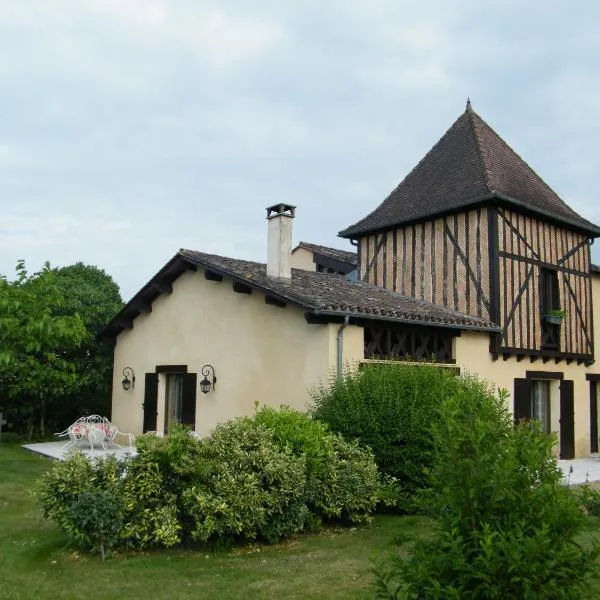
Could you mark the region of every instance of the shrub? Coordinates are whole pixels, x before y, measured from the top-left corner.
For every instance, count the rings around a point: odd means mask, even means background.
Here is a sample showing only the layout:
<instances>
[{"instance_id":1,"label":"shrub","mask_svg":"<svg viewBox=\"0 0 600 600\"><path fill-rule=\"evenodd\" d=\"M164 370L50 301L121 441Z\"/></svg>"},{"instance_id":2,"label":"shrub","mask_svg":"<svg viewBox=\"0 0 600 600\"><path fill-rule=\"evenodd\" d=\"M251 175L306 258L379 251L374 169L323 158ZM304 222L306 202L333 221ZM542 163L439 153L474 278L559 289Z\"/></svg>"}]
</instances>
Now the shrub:
<instances>
[{"instance_id":1,"label":"shrub","mask_svg":"<svg viewBox=\"0 0 600 600\"><path fill-rule=\"evenodd\" d=\"M218 426L210 437L199 441L183 427L177 427L166 437L144 436L137 441L137 454L120 463L113 458L90 461L81 454L73 454L66 461L57 463L41 479L38 492L43 516L52 519L75 541L87 549L118 547L132 548L167 547L186 541L227 543L239 539L262 539L270 542L319 524L324 519L340 519L356 523L364 521L376 503L379 486L376 466L371 451L328 431L323 424L290 409L261 409L254 418L240 418Z\"/></svg>"},{"instance_id":2,"label":"shrub","mask_svg":"<svg viewBox=\"0 0 600 600\"><path fill-rule=\"evenodd\" d=\"M340 380L332 380L329 385L313 392L313 416L347 439L356 440L372 449L380 471L396 480L396 490L402 491L397 503L406 510L412 510L411 501L417 491L427 485L426 471L430 467L433 444L431 429L438 413L441 400L456 388L456 378L448 370L429 366L419 366L380 364L365 365L358 371L347 375Z\"/></svg>"},{"instance_id":3,"label":"shrub","mask_svg":"<svg viewBox=\"0 0 600 600\"><path fill-rule=\"evenodd\" d=\"M81 494L102 490L113 491L119 484L123 469L121 465L113 458L102 460L90 461L80 453L72 453L67 460L54 463L53 467L43 474L37 485L37 494L43 517L54 520L62 530L72 536L77 537L77 527L73 522L71 509Z\"/></svg>"},{"instance_id":4,"label":"shrub","mask_svg":"<svg viewBox=\"0 0 600 600\"><path fill-rule=\"evenodd\" d=\"M372 511L377 501L378 488L377 475L377 468L371 451L354 443L346 442L340 435L331 433L323 423L313 419L307 414L285 407L278 409L263 407L255 413L254 421L265 426L272 432L274 441L280 449L291 451L293 455L304 458L306 467L306 503L312 514L311 524L317 525L324 519L339 519L355 523L363 522Z\"/></svg>"},{"instance_id":5,"label":"shrub","mask_svg":"<svg viewBox=\"0 0 600 600\"><path fill-rule=\"evenodd\" d=\"M578 502L587 514L596 517L600 517L600 491L591 487L588 485L584 485L578 492Z\"/></svg>"},{"instance_id":6,"label":"shrub","mask_svg":"<svg viewBox=\"0 0 600 600\"><path fill-rule=\"evenodd\" d=\"M583 597L588 576L595 570L594 562L598 554L597 545L585 550L574 541L585 526L585 517L568 489L561 485L561 474L551 452L555 439L540 432L539 427L523 424L515 427L505 405L505 394L494 394L480 381L462 379L454 394L445 400L434 428L436 459L431 474L431 509L439 524L439 531L432 539L415 543L411 558L397 557L387 569L380 564L376 570L379 598L575 599Z\"/></svg>"},{"instance_id":7,"label":"shrub","mask_svg":"<svg viewBox=\"0 0 600 600\"><path fill-rule=\"evenodd\" d=\"M83 492L69 507L69 514L71 526L71 535L80 542L83 547L92 550L99 550L103 561L105 556L105 550L118 545L123 525L123 508L117 495L106 490L98 490L91 492Z\"/></svg>"},{"instance_id":8,"label":"shrub","mask_svg":"<svg viewBox=\"0 0 600 600\"><path fill-rule=\"evenodd\" d=\"M195 540L203 542L219 537L226 540L237 538L253 539L259 537L272 542L303 529L307 511L304 500L306 480L304 459L295 456L288 450L282 450L274 444L272 431L249 418L239 418L218 426L210 437L199 442L202 459L207 465L203 481L183 492L182 499L185 510L193 523L192 536Z\"/></svg>"}]
</instances>

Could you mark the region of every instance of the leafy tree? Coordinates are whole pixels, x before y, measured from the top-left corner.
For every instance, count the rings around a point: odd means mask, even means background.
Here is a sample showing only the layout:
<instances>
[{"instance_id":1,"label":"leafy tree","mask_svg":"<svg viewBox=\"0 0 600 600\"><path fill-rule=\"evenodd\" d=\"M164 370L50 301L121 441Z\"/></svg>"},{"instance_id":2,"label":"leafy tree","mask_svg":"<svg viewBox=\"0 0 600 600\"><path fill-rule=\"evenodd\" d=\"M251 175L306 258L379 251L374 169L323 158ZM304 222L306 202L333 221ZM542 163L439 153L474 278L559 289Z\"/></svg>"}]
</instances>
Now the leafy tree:
<instances>
[{"instance_id":1,"label":"leafy tree","mask_svg":"<svg viewBox=\"0 0 600 600\"><path fill-rule=\"evenodd\" d=\"M113 352L110 346L98 339L98 334L108 322L123 306L119 288L110 275L100 268L79 263L56 269L56 282L64 297L64 303L55 313L65 316L79 314L88 332L88 336L81 345L66 351L65 358L70 361L78 376L78 387L70 394L69 402L61 405L55 415L59 423L66 424L85 413L91 414L96 413L107 415L110 409Z\"/></svg>"},{"instance_id":2,"label":"leafy tree","mask_svg":"<svg viewBox=\"0 0 600 600\"><path fill-rule=\"evenodd\" d=\"M433 426L435 459L431 474L430 507L439 525L433 537L416 542L409 557L399 553L387 568L381 562L376 568L378 598L393 600L405 599L552 600L574 600L588 597L590 579L598 573L597 559L600 549L596 542L586 546L580 544L579 536L587 526L586 518L570 489L561 484L562 475L552 454L555 437L542 434L538 423L522 423L515 427L506 405L506 393L494 393L478 380L461 379L457 392L443 400L440 410L441 416Z\"/></svg>"},{"instance_id":3,"label":"leafy tree","mask_svg":"<svg viewBox=\"0 0 600 600\"><path fill-rule=\"evenodd\" d=\"M40 272L28 275L24 261L19 261L16 268L17 279L9 282L5 276L0 276L0 399L11 419L26 423L30 437L36 427L41 435L46 434L46 420L49 409L59 403L78 386L78 378L73 366L67 357L67 353L79 347L89 335L79 314L61 314L66 298L57 283L57 276L47 262Z\"/></svg>"}]
</instances>

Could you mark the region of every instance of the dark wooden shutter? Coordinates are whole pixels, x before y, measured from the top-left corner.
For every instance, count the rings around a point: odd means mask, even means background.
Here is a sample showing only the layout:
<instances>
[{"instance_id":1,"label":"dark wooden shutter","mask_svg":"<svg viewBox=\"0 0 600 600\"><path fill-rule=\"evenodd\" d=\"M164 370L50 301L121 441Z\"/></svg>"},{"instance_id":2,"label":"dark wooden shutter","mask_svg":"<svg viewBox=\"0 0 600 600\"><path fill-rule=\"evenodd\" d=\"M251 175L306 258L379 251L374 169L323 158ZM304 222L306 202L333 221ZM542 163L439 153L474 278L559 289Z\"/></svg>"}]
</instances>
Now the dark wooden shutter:
<instances>
[{"instance_id":1,"label":"dark wooden shutter","mask_svg":"<svg viewBox=\"0 0 600 600\"><path fill-rule=\"evenodd\" d=\"M597 381L590 381L590 450L593 454L598 452L598 413L597 390Z\"/></svg>"},{"instance_id":2,"label":"dark wooden shutter","mask_svg":"<svg viewBox=\"0 0 600 600\"><path fill-rule=\"evenodd\" d=\"M158 375L155 373L146 373L145 376L144 402L143 407L144 411L143 422L143 432L152 431L156 431L157 423L157 406L158 384Z\"/></svg>"},{"instance_id":3,"label":"dark wooden shutter","mask_svg":"<svg viewBox=\"0 0 600 600\"><path fill-rule=\"evenodd\" d=\"M182 375L183 379L182 393L181 422L194 428L195 428L196 411L196 389L197 377L196 373L187 373Z\"/></svg>"},{"instance_id":4,"label":"dark wooden shutter","mask_svg":"<svg viewBox=\"0 0 600 600\"><path fill-rule=\"evenodd\" d=\"M514 418L516 422L523 419L527 420L531 419L531 408L532 386L532 381L528 379L514 379Z\"/></svg>"},{"instance_id":5,"label":"dark wooden shutter","mask_svg":"<svg viewBox=\"0 0 600 600\"><path fill-rule=\"evenodd\" d=\"M563 380L560 385L560 459L570 459L574 458L574 385L572 380Z\"/></svg>"}]
</instances>

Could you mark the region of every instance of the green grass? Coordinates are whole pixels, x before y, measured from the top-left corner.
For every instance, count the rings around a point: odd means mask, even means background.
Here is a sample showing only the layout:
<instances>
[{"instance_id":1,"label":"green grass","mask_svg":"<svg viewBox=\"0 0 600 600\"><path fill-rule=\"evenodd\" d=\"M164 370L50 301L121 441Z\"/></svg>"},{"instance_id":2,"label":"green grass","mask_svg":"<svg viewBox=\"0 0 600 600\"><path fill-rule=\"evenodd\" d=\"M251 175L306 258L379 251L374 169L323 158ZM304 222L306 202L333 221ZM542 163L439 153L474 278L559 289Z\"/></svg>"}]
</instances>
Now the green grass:
<instances>
[{"instance_id":1,"label":"green grass","mask_svg":"<svg viewBox=\"0 0 600 600\"><path fill-rule=\"evenodd\" d=\"M225 551L197 552L179 550L145 553L115 554L102 563L98 557L82 554L68 544L66 537L51 523L41 519L31 491L37 479L52 463L29 453L14 444L0 444L0 596L1 600L52 599L60 600L88 598L107 600L160 599L296 599L360 599L373 597L373 579L370 573L369 557L392 548L395 539L422 535L431 530L431 523L423 518L376 516L372 525L353 529L329 529L319 534L299 536L277 546L254 545Z\"/></svg>"}]
</instances>

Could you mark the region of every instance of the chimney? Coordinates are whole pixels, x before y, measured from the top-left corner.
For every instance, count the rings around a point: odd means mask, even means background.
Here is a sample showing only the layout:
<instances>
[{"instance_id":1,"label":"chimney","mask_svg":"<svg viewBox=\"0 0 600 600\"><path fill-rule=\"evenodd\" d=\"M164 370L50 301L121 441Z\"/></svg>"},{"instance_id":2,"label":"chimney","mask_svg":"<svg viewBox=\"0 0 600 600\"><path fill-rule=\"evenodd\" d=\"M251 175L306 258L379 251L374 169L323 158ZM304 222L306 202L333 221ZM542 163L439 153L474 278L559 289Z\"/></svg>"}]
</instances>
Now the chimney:
<instances>
[{"instance_id":1,"label":"chimney","mask_svg":"<svg viewBox=\"0 0 600 600\"><path fill-rule=\"evenodd\" d=\"M280 203L267 208L268 232L267 265L267 276L280 279L291 279L292 224L292 220L295 215L295 207L284 203Z\"/></svg>"}]
</instances>

